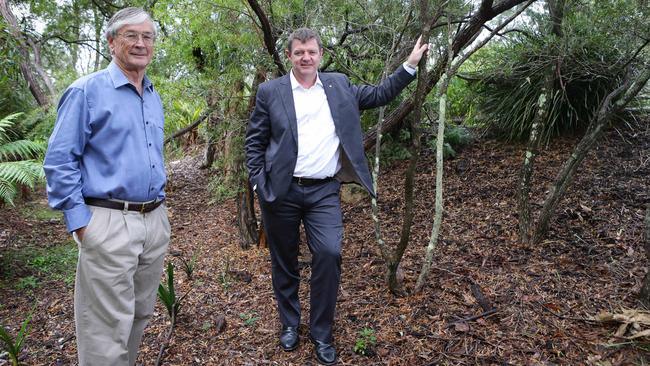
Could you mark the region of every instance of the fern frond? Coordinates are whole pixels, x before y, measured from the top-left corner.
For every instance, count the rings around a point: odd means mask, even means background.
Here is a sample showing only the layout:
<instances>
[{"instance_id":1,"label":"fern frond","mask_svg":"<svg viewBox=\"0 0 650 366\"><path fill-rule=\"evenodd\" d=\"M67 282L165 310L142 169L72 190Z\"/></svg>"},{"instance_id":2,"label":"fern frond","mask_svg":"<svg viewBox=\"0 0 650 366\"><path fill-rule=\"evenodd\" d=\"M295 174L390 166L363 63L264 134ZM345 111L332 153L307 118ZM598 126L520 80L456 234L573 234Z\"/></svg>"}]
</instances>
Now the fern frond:
<instances>
[{"instance_id":1,"label":"fern frond","mask_svg":"<svg viewBox=\"0 0 650 366\"><path fill-rule=\"evenodd\" d=\"M1 119L0 120L0 142L9 140L8 139L7 134L7 129L11 127L15 123L15 119L24 113L20 112L18 113L11 114Z\"/></svg>"},{"instance_id":2,"label":"fern frond","mask_svg":"<svg viewBox=\"0 0 650 366\"><path fill-rule=\"evenodd\" d=\"M0 162L2 162L36 158L46 150L44 144L28 140L20 140L4 143L0 143Z\"/></svg>"},{"instance_id":3,"label":"fern frond","mask_svg":"<svg viewBox=\"0 0 650 366\"><path fill-rule=\"evenodd\" d=\"M13 200L17 193L17 189L16 185L9 182L0 178L0 200L13 206L14 205Z\"/></svg>"},{"instance_id":4,"label":"fern frond","mask_svg":"<svg viewBox=\"0 0 650 366\"><path fill-rule=\"evenodd\" d=\"M15 185L23 185L31 187L43 176L42 168L40 163L33 160L23 160L25 161L5 162L0 162L0 179L4 180Z\"/></svg>"}]
</instances>

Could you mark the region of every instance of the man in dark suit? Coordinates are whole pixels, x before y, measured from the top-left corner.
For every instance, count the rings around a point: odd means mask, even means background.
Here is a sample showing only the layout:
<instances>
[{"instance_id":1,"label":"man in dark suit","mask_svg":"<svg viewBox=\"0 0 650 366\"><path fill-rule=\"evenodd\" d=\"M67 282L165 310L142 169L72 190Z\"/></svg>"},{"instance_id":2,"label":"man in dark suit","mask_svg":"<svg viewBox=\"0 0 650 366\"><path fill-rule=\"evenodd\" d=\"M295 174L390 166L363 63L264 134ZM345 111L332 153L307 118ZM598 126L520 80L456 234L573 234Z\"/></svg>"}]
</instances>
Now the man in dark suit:
<instances>
[{"instance_id":1,"label":"man in dark suit","mask_svg":"<svg viewBox=\"0 0 650 366\"><path fill-rule=\"evenodd\" d=\"M286 352L295 349L299 343L300 306L298 296L300 278L298 265L299 225L303 222L309 248L312 254L310 290L310 335L319 362L328 365L336 362L336 351L332 344L332 329L340 276L343 229L339 195L341 182L357 182L374 195L371 178L363 148L359 111L384 105L396 97L415 77L415 68L428 46L417 42L407 61L378 86L353 85L345 75L337 73L319 73L318 69L323 53L322 43L317 33L307 28L295 30L289 37L286 53L292 64L292 71L287 75L261 84L258 89L255 108L250 118L245 145L247 166L251 183L258 194L272 261L272 281L282 326L280 345Z\"/></svg>"}]
</instances>

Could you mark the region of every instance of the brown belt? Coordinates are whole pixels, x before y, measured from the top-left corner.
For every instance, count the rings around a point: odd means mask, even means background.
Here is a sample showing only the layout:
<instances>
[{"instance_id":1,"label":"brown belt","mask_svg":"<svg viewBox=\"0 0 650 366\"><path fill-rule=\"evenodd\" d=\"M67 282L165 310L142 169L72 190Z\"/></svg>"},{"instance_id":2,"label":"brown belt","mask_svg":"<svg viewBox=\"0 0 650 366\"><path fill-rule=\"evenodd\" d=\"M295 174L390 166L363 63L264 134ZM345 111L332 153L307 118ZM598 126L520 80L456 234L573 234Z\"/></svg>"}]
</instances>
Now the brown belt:
<instances>
[{"instance_id":1,"label":"brown belt","mask_svg":"<svg viewBox=\"0 0 650 366\"><path fill-rule=\"evenodd\" d=\"M123 202L104 199L93 198L89 197L85 197L84 200L87 205L120 210L136 211L142 213L147 213L152 211L161 205L165 200L156 201L146 203L128 202Z\"/></svg>"}]
</instances>

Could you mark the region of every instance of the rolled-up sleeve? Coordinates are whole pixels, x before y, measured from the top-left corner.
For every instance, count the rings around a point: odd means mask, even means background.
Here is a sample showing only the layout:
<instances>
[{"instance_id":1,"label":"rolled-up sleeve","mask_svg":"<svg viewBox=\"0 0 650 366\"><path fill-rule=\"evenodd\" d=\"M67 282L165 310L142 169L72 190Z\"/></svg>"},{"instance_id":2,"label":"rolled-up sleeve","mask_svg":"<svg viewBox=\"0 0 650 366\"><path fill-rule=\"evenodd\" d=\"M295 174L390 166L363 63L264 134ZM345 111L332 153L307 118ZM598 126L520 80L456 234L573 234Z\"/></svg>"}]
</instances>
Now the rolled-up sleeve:
<instances>
[{"instance_id":1,"label":"rolled-up sleeve","mask_svg":"<svg viewBox=\"0 0 650 366\"><path fill-rule=\"evenodd\" d=\"M58 106L56 123L52 134L50 138L44 162L44 171L46 176L48 200L51 207L63 211L68 232L72 232L87 225L91 217L91 212L85 204L82 192L81 157L90 134L90 111L84 90L72 86L63 95Z\"/></svg>"}]
</instances>

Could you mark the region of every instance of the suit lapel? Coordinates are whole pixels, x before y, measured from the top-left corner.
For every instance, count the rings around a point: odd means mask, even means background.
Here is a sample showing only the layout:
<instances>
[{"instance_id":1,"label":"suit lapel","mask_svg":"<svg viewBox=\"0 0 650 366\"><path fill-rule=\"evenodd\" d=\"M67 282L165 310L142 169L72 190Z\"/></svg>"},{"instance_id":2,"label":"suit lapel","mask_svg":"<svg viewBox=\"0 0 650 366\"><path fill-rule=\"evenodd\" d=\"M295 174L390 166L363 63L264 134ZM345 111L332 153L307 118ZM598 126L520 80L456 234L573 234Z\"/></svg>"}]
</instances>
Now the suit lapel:
<instances>
[{"instance_id":1,"label":"suit lapel","mask_svg":"<svg viewBox=\"0 0 650 366\"><path fill-rule=\"evenodd\" d=\"M278 90L284 107L294 139L297 145L298 140L297 131L297 121L293 96L289 74L286 74L281 78L280 83L280 87Z\"/></svg>"},{"instance_id":2,"label":"suit lapel","mask_svg":"<svg viewBox=\"0 0 650 366\"><path fill-rule=\"evenodd\" d=\"M322 83L327 99L331 115L337 131L337 135L340 130L340 120L338 112L340 108L337 108L337 96L334 90L334 83L332 79L325 73L319 73L319 77Z\"/></svg>"}]
</instances>

